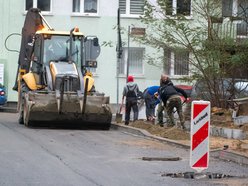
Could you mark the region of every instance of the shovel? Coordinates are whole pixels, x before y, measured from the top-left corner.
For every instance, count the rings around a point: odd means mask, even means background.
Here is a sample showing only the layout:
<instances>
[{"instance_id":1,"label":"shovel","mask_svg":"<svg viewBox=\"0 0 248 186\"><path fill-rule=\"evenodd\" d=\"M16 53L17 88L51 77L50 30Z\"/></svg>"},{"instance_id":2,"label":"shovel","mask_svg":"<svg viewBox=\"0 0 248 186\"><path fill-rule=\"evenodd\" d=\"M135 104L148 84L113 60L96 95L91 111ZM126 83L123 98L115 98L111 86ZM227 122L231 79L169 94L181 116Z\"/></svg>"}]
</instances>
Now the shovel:
<instances>
[{"instance_id":1,"label":"shovel","mask_svg":"<svg viewBox=\"0 0 248 186\"><path fill-rule=\"evenodd\" d=\"M122 102L120 106L119 112L116 113L116 123L121 123L122 121L122 116L121 112L123 104L123 99Z\"/></svg>"}]
</instances>

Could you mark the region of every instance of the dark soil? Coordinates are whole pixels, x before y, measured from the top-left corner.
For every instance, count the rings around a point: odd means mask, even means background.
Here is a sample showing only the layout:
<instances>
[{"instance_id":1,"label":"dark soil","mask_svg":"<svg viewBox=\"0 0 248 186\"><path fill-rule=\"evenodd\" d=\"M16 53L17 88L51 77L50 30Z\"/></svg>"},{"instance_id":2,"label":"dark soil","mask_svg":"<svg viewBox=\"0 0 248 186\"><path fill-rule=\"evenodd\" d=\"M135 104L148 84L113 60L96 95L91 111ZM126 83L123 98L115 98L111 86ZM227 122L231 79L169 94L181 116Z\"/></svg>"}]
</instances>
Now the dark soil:
<instances>
[{"instance_id":1,"label":"dark soil","mask_svg":"<svg viewBox=\"0 0 248 186\"><path fill-rule=\"evenodd\" d=\"M130 126L138 128L147 130L150 133L154 135L159 136L164 138L168 138L174 140L190 140L190 135L189 133L184 131L181 129L174 127L169 128L165 127L161 127L160 125L155 125L145 121L137 121L135 122L130 124Z\"/></svg>"},{"instance_id":2,"label":"dark soil","mask_svg":"<svg viewBox=\"0 0 248 186\"><path fill-rule=\"evenodd\" d=\"M130 122L130 126L137 128L139 128L147 131L153 135L173 140L175 140L181 143L188 145L190 145L190 132L188 131L183 130L177 127L162 127L159 125L153 124L149 122L141 120L134 122ZM229 148L228 149L239 153L248 157L248 140L226 139L226 138L210 136L210 149L220 149L224 147L224 146L228 146ZM211 119L211 125L220 126L218 127L236 128L240 128L244 130L244 131L248 131L248 125L243 125L245 126L239 127L234 125L230 118L230 116L224 115L212 114Z\"/></svg>"}]
</instances>

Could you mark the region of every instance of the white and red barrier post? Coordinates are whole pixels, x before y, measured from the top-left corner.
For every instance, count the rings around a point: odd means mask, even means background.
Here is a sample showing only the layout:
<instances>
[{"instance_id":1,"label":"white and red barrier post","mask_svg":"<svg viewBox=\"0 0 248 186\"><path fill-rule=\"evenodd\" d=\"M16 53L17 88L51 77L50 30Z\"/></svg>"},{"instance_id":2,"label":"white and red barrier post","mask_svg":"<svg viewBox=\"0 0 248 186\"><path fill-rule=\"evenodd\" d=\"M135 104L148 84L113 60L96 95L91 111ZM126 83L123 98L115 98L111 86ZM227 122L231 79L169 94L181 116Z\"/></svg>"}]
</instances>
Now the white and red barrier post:
<instances>
[{"instance_id":1,"label":"white and red barrier post","mask_svg":"<svg viewBox=\"0 0 248 186\"><path fill-rule=\"evenodd\" d=\"M200 172L208 168L209 158L209 144L210 122L210 102L208 101L194 101L192 102L191 113L191 137L190 158L190 164L191 168L197 170L195 171Z\"/></svg>"}]
</instances>

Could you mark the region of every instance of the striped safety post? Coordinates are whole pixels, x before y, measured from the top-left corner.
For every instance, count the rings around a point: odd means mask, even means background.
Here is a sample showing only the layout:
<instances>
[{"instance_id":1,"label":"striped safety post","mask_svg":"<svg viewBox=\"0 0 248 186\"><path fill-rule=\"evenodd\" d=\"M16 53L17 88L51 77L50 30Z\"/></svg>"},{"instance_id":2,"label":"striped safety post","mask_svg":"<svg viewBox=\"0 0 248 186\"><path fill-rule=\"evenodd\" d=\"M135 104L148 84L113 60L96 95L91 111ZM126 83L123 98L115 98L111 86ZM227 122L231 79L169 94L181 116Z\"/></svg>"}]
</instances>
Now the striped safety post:
<instances>
[{"instance_id":1,"label":"striped safety post","mask_svg":"<svg viewBox=\"0 0 248 186\"><path fill-rule=\"evenodd\" d=\"M191 168L197 170L195 171L200 172L208 168L209 158L209 144L210 122L210 102L208 101L192 101L191 112L191 137L190 158L190 164Z\"/></svg>"}]
</instances>

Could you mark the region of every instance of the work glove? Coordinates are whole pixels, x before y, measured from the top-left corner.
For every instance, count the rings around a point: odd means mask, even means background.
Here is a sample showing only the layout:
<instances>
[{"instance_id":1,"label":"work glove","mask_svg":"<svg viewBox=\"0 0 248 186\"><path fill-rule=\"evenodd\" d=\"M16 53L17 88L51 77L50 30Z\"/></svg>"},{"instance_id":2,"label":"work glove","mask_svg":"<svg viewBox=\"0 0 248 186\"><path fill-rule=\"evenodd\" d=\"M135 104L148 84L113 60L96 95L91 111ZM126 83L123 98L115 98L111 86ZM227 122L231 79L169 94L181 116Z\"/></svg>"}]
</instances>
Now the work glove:
<instances>
[{"instance_id":1,"label":"work glove","mask_svg":"<svg viewBox=\"0 0 248 186\"><path fill-rule=\"evenodd\" d=\"M183 102L189 103L191 101L190 98L185 98L187 99Z\"/></svg>"}]
</instances>

